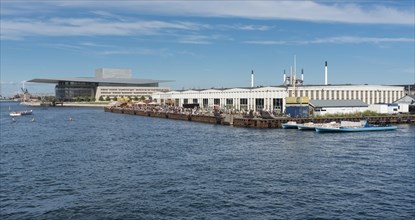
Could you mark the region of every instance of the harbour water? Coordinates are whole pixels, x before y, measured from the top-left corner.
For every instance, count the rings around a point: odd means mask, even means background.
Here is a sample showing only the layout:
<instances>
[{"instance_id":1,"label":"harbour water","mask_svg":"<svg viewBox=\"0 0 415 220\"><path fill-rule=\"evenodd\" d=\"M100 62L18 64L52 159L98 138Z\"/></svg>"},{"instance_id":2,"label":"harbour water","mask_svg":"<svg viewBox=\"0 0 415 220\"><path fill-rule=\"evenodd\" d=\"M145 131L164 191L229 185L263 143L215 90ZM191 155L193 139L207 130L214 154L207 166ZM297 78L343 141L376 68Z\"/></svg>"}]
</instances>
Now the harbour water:
<instances>
[{"instance_id":1,"label":"harbour water","mask_svg":"<svg viewBox=\"0 0 415 220\"><path fill-rule=\"evenodd\" d=\"M24 110L18 104L1 102L0 187L0 219L234 219L306 219L311 218L334 219L415 219L415 125L399 125L398 131L351 133L321 133L281 129L250 129L147 117L105 113L102 108L75 107L33 108L33 115L18 117L13 124L7 110Z\"/></svg>"}]
</instances>

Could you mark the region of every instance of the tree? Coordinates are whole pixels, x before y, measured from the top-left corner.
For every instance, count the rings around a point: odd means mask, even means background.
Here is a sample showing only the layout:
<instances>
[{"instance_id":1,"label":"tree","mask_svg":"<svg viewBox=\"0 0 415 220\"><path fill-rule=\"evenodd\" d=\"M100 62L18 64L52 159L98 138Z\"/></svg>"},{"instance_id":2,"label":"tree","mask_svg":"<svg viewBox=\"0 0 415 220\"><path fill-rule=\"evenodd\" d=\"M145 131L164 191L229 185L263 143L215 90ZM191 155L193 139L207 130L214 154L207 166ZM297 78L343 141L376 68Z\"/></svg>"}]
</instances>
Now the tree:
<instances>
[{"instance_id":1,"label":"tree","mask_svg":"<svg viewBox=\"0 0 415 220\"><path fill-rule=\"evenodd\" d=\"M145 98L146 97L142 96L140 98L141 101L145 100Z\"/></svg>"},{"instance_id":2,"label":"tree","mask_svg":"<svg viewBox=\"0 0 415 220\"><path fill-rule=\"evenodd\" d=\"M81 100L79 96L75 98L76 103L77 102L81 102L79 101Z\"/></svg>"},{"instance_id":3,"label":"tree","mask_svg":"<svg viewBox=\"0 0 415 220\"><path fill-rule=\"evenodd\" d=\"M113 100L113 101L117 101L118 100L116 95L115 97L114 95Z\"/></svg>"},{"instance_id":4,"label":"tree","mask_svg":"<svg viewBox=\"0 0 415 220\"><path fill-rule=\"evenodd\" d=\"M91 100L93 102L97 101L96 100L94 96Z\"/></svg>"},{"instance_id":5,"label":"tree","mask_svg":"<svg viewBox=\"0 0 415 220\"><path fill-rule=\"evenodd\" d=\"M111 101L110 97L108 96L106 96L105 101Z\"/></svg>"},{"instance_id":6,"label":"tree","mask_svg":"<svg viewBox=\"0 0 415 220\"><path fill-rule=\"evenodd\" d=\"M103 96L100 96L99 99L99 101L104 101L104 100Z\"/></svg>"},{"instance_id":7,"label":"tree","mask_svg":"<svg viewBox=\"0 0 415 220\"><path fill-rule=\"evenodd\" d=\"M134 101L138 101L139 100L137 96L135 96L134 99Z\"/></svg>"},{"instance_id":8,"label":"tree","mask_svg":"<svg viewBox=\"0 0 415 220\"><path fill-rule=\"evenodd\" d=\"M85 102L89 101L89 96L85 96L84 99Z\"/></svg>"}]
</instances>

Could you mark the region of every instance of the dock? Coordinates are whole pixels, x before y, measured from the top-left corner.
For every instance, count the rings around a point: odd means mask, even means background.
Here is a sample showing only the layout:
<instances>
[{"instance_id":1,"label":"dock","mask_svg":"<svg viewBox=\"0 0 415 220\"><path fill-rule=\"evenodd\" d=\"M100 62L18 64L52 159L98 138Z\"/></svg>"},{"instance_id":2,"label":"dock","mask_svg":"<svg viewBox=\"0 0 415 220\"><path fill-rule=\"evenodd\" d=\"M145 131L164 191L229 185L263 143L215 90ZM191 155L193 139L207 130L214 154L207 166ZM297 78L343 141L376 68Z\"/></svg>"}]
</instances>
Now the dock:
<instances>
[{"instance_id":1,"label":"dock","mask_svg":"<svg viewBox=\"0 0 415 220\"><path fill-rule=\"evenodd\" d=\"M371 124L415 124L415 115L401 115L379 116L346 117L315 118L297 118L279 117L274 119L252 118L244 118L233 115L217 116L197 115L174 113L169 113L149 111L145 111L128 109L109 107L105 107L104 110L106 112L141 116L188 121L212 124L225 125L231 125L235 127L256 128L264 129L267 128L282 128L282 124L286 123L289 121L294 121L299 124L310 122L319 123L328 123L334 121L358 121L365 120Z\"/></svg>"}]
</instances>

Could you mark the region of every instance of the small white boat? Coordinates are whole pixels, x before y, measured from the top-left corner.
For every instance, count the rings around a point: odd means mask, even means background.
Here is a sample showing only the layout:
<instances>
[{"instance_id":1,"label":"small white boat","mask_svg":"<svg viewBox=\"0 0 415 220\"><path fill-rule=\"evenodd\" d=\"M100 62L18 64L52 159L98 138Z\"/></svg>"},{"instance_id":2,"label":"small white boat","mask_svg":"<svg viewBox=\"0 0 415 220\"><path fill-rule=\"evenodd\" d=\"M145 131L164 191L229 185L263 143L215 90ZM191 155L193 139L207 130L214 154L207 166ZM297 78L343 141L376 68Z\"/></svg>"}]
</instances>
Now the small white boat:
<instances>
[{"instance_id":1,"label":"small white boat","mask_svg":"<svg viewBox=\"0 0 415 220\"><path fill-rule=\"evenodd\" d=\"M298 129L298 126L302 124L298 124L294 121L289 121L286 123L282 124L282 128L287 129Z\"/></svg>"},{"instance_id":2,"label":"small white boat","mask_svg":"<svg viewBox=\"0 0 415 220\"><path fill-rule=\"evenodd\" d=\"M11 112L8 114L12 117L19 116L27 115L31 115L32 114L32 110L26 110L22 111L17 111Z\"/></svg>"}]
</instances>

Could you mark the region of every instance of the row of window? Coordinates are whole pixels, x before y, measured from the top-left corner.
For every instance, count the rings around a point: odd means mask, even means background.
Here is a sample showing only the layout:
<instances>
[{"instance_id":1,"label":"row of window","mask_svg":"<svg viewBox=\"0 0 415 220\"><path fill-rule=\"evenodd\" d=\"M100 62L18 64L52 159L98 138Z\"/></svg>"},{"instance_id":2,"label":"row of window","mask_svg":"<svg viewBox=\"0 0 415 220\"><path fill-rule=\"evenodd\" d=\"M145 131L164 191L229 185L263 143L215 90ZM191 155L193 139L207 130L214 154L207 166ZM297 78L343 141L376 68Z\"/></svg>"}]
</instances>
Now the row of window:
<instances>
[{"instance_id":1,"label":"row of window","mask_svg":"<svg viewBox=\"0 0 415 220\"><path fill-rule=\"evenodd\" d=\"M354 99L361 99L364 97L371 99L374 98L379 98L383 97L384 99L388 97L392 97L397 98L401 95L402 91L376 91L372 90L368 91L363 91L351 90L353 91L345 90L299 90L295 96L306 96L310 98L311 99L316 99L320 97L327 97L325 98L331 97L331 99L343 100ZM291 93L291 90L288 92Z\"/></svg>"},{"instance_id":2,"label":"row of window","mask_svg":"<svg viewBox=\"0 0 415 220\"><path fill-rule=\"evenodd\" d=\"M148 91L155 92L162 91L166 91L166 89L120 89L122 88L114 89L108 89L100 88L101 91L131 91L129 92L138 91Z\"/></svg>"},{"instance_id":3,"label":"row of window","mask_svg":"<svg viewBox=\"0 0 415 220\"><path fill-rule=\"evenodd\" d=\"M283 103L283 99L279 98L274 98L273 101L273 106L276 107L282 107ZM258 106L264 106L265 100L264 98L256 98L255 101L255 105ZM247 106L248 104L248 99L246 98L240 98L239 100L239 104L242 106ZM230 98L226 98L228 99L225 99L225 104L228 106L233 106L234 104L234 99ZM213 99L213 104L216 105L220 105L221 103L221 99L217 98ZM205 98L203 100L202 98L202 103L205 107L206 106L209 104L209 99ZM185 98L187 99L183 99L183 103L186 104L190 104L189 101L189 99ZM198 99L192 99L192 104L198 104Z\"/></svg>"}]
</instances>

